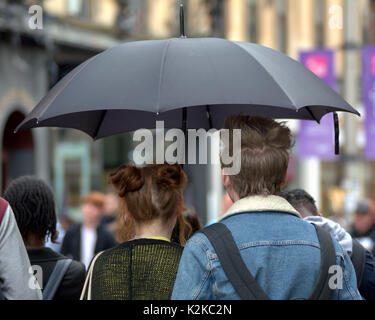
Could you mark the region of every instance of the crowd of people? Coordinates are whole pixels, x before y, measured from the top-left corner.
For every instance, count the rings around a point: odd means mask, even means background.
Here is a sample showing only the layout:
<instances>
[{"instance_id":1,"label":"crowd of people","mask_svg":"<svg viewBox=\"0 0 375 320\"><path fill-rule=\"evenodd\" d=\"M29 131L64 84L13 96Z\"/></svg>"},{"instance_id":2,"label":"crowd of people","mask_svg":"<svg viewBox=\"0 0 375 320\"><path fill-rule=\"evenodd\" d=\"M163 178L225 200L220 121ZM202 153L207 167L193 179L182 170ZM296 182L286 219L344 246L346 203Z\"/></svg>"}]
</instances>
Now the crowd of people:
<instances>
[{"instance_id":1,"label":"crowd of people","mask_svg":"<svg viewBox=\"0 0 375 320\"><path fill-rule=\"evenodd\" d=\"M319 213L313 198L304 190L284 191L290 150L293 145L291 132L286 125L266 118L237 115L226 118L224 129L241 129L241 171L236 175L227 175L222 162L222 180L227 193L224 200L225 212L218 222L204 228L195 212L185 207L183 194L188 178L179 164L158 164L141 167L122 165L108 177L115 191L107 194L94 191L87 195L81 202L82 223L73 225L66 230L59 248L52 249L58 238L58 228L53 191L45 182L36 177L26 176L16 179L8 186L0 200L0 299L46 299L67 300L90 299L96 300L169 299L183 300L250 299L274 299L278 300L303 299L375 300L375 204L369 200L359 203L352 228L349 233L338 224ZM226 145L230 152L233 145Z\"/></svg>"}]
</instances>

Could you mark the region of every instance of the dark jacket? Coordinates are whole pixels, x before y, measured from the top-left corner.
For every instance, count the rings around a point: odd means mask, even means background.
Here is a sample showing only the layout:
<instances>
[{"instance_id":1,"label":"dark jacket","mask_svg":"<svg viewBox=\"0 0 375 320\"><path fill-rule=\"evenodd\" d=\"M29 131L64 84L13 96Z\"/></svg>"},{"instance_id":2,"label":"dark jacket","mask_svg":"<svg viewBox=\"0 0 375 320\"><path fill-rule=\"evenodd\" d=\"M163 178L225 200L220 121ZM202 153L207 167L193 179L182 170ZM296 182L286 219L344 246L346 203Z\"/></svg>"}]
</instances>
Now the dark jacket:
<instances>
[{"instance_id":1,"label":"dark jacket","mask_svg":"<svg viewBox=\"0 0 375 320\"><path fill-rule=\"evenodd\" d=\"M86 272L85 265L77 261L72 261L62 280L60 285L55 294L53 300L79 300L85 280ZM54 268L58 260L64 259L68 258L46 247L35 249L29 249L27 250L31 265L38 265L42 268L43 274L43 288L45 287Z\"/></svg>"},{"instance_id":2,"label":"dark jacket","mask_svg":"<svg viewBox=\"0 0 375 320\"><path fill-rule=\"evenodd\" d=\"M68 229L64 237L61 250L61 253L75 260L81 261L81 225L79 224L73 226ZM117 243L114 238L111 232L110 232L103 226L99 225L97 229L97 239L94 252L95 254L102 251L113 247L117 245Z\"/></svg>"},{"instance_id":3,"label":"dark jacket","mask_svg":"<svg viewBox=\"0 0 375 320\"><path fill-rule=\"evenodd\" d=\"M359 290L362 296L367 300L375 300L375 260L373 256L370 252L366 250L366 257L365 266L364 268L362 280Z\"/></svg>"},{"instance_id":4,"label":"dark jacket","mask_svg":"<svg viewBox=\"0 0 375 320\"><path fill-rule=\"evenodd\" d=\"M366 239L370 242L371 250L370 250L373 256L375 256L375 225L373 225L370 229L369 231L364 234L359 234L361 233L356 232L354 228L352 228L352 232L351 233L352 237L356 239L360 242Z\"/></svg>"}]
</instances>

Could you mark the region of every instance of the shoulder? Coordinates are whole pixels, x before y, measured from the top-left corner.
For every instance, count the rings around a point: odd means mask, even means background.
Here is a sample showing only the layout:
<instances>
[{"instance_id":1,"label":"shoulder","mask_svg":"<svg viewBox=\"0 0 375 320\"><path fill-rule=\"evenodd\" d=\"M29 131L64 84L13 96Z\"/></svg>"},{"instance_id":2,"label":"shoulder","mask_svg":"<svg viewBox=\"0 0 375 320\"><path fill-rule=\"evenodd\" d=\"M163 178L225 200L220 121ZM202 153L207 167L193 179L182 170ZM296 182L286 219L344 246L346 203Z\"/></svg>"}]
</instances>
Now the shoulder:
<instances>
[{"instance_id":1,"label":"shoulder","mask_svg":"<svg viewBox=\"0 0 375 320\"><path fill-rule=\"evenodd\" d=\"M127 255L129 251L134 249L134 247L141 247L139 246L147 247L151 247L157 245L173 250L180 254L183 250L185 248L176 243L172 242L167 242L162 240L146 239L138 239L136 240L132 240L124 242L101 252L97 260L102 262L112 256L116 256Z\"/></svg>"},{"instance_id":2,"label":"shoulder","mask_svg":"<svg viewBox=\"0 0 375 320\"><path fill-rule=\"evenodd\" d=\"M78 261L74 260L73 259L67 270L66 274L69 275L73 275L78 277L82 276L85 277L86 273L86 268L84 264ZM62 254L49 249L49 250L55 254L56 260L70 259L68 257Z\"/></svg>"},{"instance_id":3,"label":"shoulder","mask_svg":"<svg viewBox=\"0 0 375 320\"><path fill-rule=\"evenodd\" d=\"M79 233L81 229L81 224L74 224L70 226L67 230L65 234L65 236L68 236Z\"/></svg>"},{"instance_id":4,"label":"shoulder","mask_svg":"<svg viewBox=\"0 0 375 320\"><path fill-rule=\"evenodd\" d=\"M183 250L183 248L181 245L174 242L168 242L163 240L153 239L134 239L132 240L126 241L120 244L118 244L114 247L104 251L106 252L104 253L110 253L115 252L118 250L127 250L136 246L150 246L159 245L165 247L174 248L179 250Z\"/></svg>"},{"instance_id":5,"label":"shoulder","mask_svg":"<svg viewBox=\"0 0 375 320\"><path fill-rule=\"evenodd\" d=\"M97 234L106 239L111 241L113 240L114 242L114 236L112 232L108 230L106 226L102 225L99 225L97 229Z\"/></svg>"},{"instance_id":6,"label":"shoulder","mask_svg":"<svg viewBox=\"0 0 375 320\"><path fill-rule=\"evenodd\" d=\"M193 251L197 253L205 253L211 250L213 251L213 248L209 240L204 233L200 232L196 232L188 241L185 246L184 251Z\"/></svg>"},{"instance_id":7,"label":"shoulder","mask_svg":"<svg viewBox=\"0 0 375 320\"><path fill-rule=\"evenodd\" d=\"M343 260L345 260L346 255L348 258L349 256L345 250L343 248L335 237L331 234L330 235L330 236L332 240L336 254L336 257L338 257L342 259ZM326 232L328 232L327 230Z\"/></svg>"},{"instance_id":8,"label":"shoulder","mask_svg":"<svg viewBox=\"0 0 375 320\"><path fill-rule=\"evenodd\" d=\"M333 234L321 225L316 225L313 223L303 220L308 225L310 225L310 229L313 230L314 234L315 237L320 249L322 248L322 243L320 243L317 232L319 231L329 235L329 237L331 240L335 251L336 257L336 258L340 258L345 261L345 257L347 254L346 252L340 244L339 242Z\"/></svg>"},{"instance_id":9,"label":"shoulder","mask_svg":"<svg viewBox=\"0 0 375 320\"><path fill-rule=\"evenodd\" d=\"M61 284L58 290L55 295L54 300L79 300L85 280L86 276L86 271L85 266L81 263L77 261L73 260L65 274Z\"/></svg>"},{"instance_id":10,"label":"shoulder","mask_svg":"<svg viewBox=\"0 0 375 320\"><path fill-rule=\"evenodd\" d=\"M101 265L111 260L112 257L116 257L116 260L120 261L121 259L122 261L121 256L128 256L129 247L126 241L125 243L119 244L110 248L97 253L94 257L91 262L96 258L95 267L98 265ZM88 269L90 268L89 266Z\"/></svg>"},{"instance_id":11,"label":"shoulder","mask_svg":"<svg viewBox=\"0 0 375 320\"><path fill-rule=\"evenodd\" d=\"M86 277L86 268L84 264L78 261L74 260L72 260L64 276L64 280L63 280L65 285L70 284L74 284L78 285L81 283L82 285ZM58 259L61 260L63 259Z\"/></svg>"},{"instance_id":12,"label":"shoulder","mask_svg":"<svg viewBox=\"0 0 375 320\"><path fill-rule=\"evenodd\" d=\"M0 211L5 211L9 204L4 198L0 197Z\"/></svg>"},{"instance_id":13,"label":"shoulder","mask_svg":"<svg viewBox=\"0 0 375 320\"><path fill-rule=\"evenodd\" d=\"M1 222L9 205L7 201L4 199L0 197L0 225L1 223Z\"/></svg>"},{"instance_id":14,"label":"shoulder","mask_svg":"<svg viewBox=\"0 0 375 320\"><path fill-rule=\"evenodd\" d=\"M71 278L82 279L84 280L86 276L86 268L84 264L78 261L72 260L72 261L67 271L67 276L70 276Z\"/></svg>"}]
</instances>

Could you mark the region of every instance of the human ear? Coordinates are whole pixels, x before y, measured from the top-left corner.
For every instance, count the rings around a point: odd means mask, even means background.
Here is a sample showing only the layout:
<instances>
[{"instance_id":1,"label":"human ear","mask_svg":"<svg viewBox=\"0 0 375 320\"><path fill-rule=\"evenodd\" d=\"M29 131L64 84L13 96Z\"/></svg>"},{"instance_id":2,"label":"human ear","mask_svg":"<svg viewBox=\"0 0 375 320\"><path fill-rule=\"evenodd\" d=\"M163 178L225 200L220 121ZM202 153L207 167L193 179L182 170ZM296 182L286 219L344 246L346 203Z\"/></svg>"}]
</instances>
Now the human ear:
<instances>
[{"instance_id":1,"label":"human ear","mask_svg":"<svg viewBox=\"0 0 375 320\"><path fill-rule=\"evenodd\" d=\"M284 187L285 186L287 182L287 177L288 179L287 174L287 172L284 177L282 182L281 187Z\"/></svg>"},{"instance_id":2,"label":"human ear","mask_svg":"<svg viewBox=\"0 0 375 320\"><path fill-rule=\"evenodd\" d=\"M222 182L225 188L228 189L231 185L230 177L229 175L225 175L223 169L222 172Z\"/></svg>"}]
</instances>

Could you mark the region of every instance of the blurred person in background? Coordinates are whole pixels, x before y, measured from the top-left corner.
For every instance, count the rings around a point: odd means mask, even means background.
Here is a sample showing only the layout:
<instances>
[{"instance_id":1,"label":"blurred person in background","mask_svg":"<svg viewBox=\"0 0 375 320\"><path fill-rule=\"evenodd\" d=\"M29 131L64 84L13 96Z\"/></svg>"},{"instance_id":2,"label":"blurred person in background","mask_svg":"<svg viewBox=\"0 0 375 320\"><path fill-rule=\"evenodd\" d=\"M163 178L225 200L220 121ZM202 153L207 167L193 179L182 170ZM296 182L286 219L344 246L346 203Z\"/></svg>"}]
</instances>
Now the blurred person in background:
<instances>
[{"instance_id":1,"label":"blurred person in background","mask_svg":"<svg viewBox=\"0 0 375 320\"><path fill-rule=\"evenodd\" d=\"M49 237L54 244L58 235L56 228L56 217L54 197L52 190L44 181L36 177L29 176L25 176L14 180L5 191L4 198L12 205L19 229L23 239L32 266L39 266L42 271L43 295L44 299L65 300L78 300L84 283L86 271L84 265L77 261L71 261L66 257L45 246L45 240ZM61 272L62 277L54 277L61 265L67 265ZM53 287L54 281L56 285L55 289L50 291L45 288Z\"/></svg>"},{"instance_id":2,"label":"blurred person in background","mask_svg":"<svg viewBox=\"0 0 375 320\"><path fill-rule=\"evenodd\" d=\"M183 245L185 241L185 224L182 216L183 202L183 191L186 185L187 177L180 165L158 164L140 168L133 166L124 165L117 169L110 177L111 182L116 188L121 201L121 209L120 214L124 219L124 237L126 241L116 247L97 255L93 261L88 274L88 279L90 279L92 295L85 298L96 300L137 300L141 299L152 300L169 299L171 294L183 248L180 244L171 242L172 231L177 220L181 220L180 241Z\"/></svg>"},{"instance_id":3,"label":"blurred person in background","mask_svg":"<svg viewBox=\"0 0 375 320\"><path fill-rule=\"evenodd\" d=\"M300 189L294 189L296 190L284 191L280 192L280 196L287 200L300 214L303 219L308 222L313 223L323 228L331 233L331 234L350 255L352 251L352 238L350 234L336 222L330 219L323 217L319 212L316 206L315 199L308 193L304 190Z\"/></svg>"},{"instance_id":4,"label":"blurred person in background","mask_svg":"<svg viewBox=\"0 0 375 320\"><path fill-rule=\"evenodd\" d=\"M351 234L355 238L368 250L375 256L375 205L374 201L368 199L360 202L357 206L354 217L353 221Z\"/></svg>"},{"instance_id":5,"label":"blurred person in background","mask_svg":"<svg viewBox=\"0 0 375 320\"><path fill-rule=\"evenodd\" d=\"M99 252L113 247L117 244L111 232L104 227L100 223L105 201L105 194L95 191L87 195L83 200L81 205L81 209L83 217L82 224L77 224L72 226L67 230L62 244L61 253L76 260L83 262L87 269L94 255Z\"/></svg>"},{"instance_id":6,"label":"blurred person in background","mask_svg":"<svg viewBox=\"0 0 375 320\"><path fill-rule=\"evenodd\" d=\"M283 191L280 195L288 201L301 215L304 220L317 225L328 231L340 244L351 258L353 259L354 244L351 235L337 223L324 217L319 213L315 203L315 199L308 193L305 190L299 189L288 191ZM375 260L371 253L366 249L364 260L356 269L357 281L360 293L367 300L375 300Z\"/></svg>"},{"instance_id":7,"label":"blurred person in background","mask_svg":"<svg viewBox=\"0 0 375 320\"><path fill-rule=\"evenodd\" d=\"M182 214L185 220L189 227L185 228L185 237L187 241L195 232L196 232L202 229L202 225L199 218L197 213L195 211L184 206ZM180 222L181 221L177 220L176 225L173 230L172 235L172 241L181 244L180 241L179 237L180 231Z\"/></svg>"},{"instance_id":8,"label":"blurred person in background","mask_svg":"<svg viewBox=\"0 0 375 320\"><path fill-rule=\"evenodd\" d=\"M103 211L103 215L101 219L101 225L108 228L110 230L112 229L112 225L116 220L119 204L119 199L115 192L111 191L110 191L105 194L105 195Z\"/></svg>"},{"instance_id":9,"label":"blurred person in background","mask_svg":"<svg viewBox=\"0 0 375 320\"><path fill-rule=\"evenodd\" d=\"M300 189L296 189L288 191L281 191L280 196L287 200L301 215L302 218L307 218L313 216L320 216L316 204L315 199L308 193L304 190Z\"/></svg>"}]
</instances>

